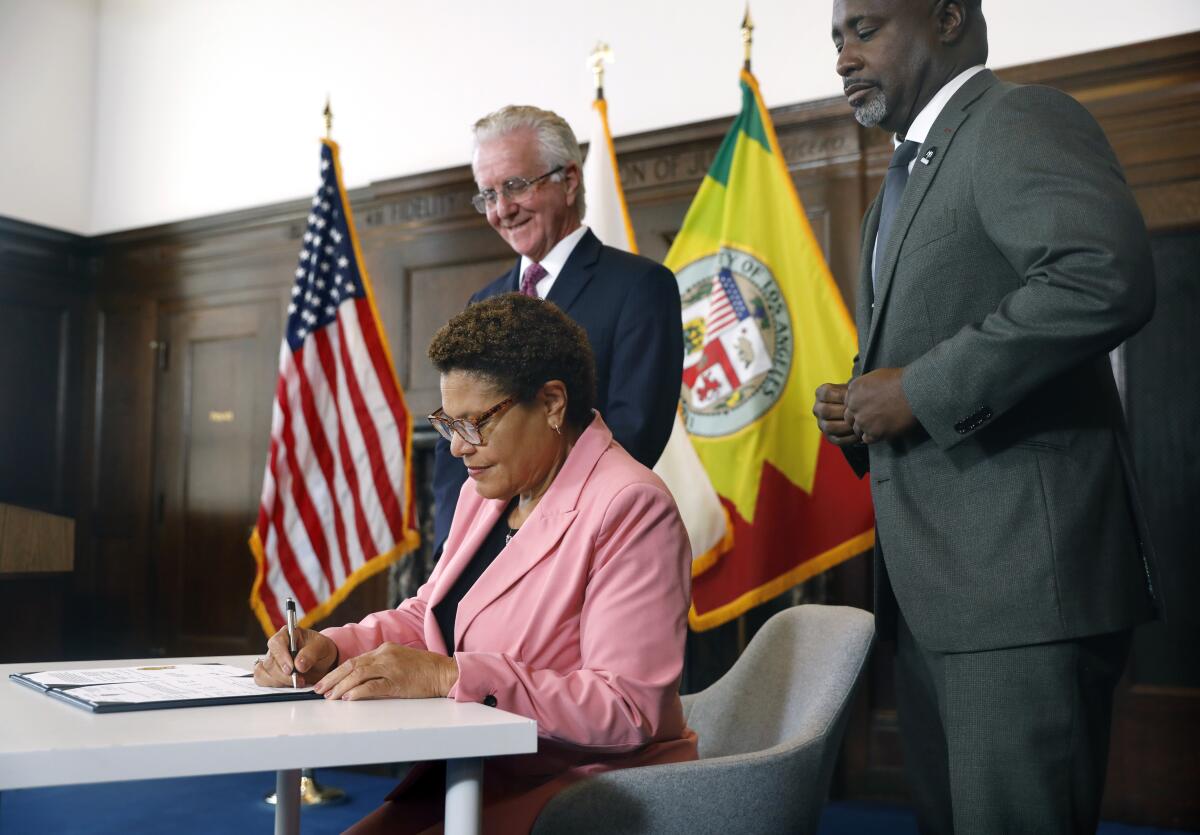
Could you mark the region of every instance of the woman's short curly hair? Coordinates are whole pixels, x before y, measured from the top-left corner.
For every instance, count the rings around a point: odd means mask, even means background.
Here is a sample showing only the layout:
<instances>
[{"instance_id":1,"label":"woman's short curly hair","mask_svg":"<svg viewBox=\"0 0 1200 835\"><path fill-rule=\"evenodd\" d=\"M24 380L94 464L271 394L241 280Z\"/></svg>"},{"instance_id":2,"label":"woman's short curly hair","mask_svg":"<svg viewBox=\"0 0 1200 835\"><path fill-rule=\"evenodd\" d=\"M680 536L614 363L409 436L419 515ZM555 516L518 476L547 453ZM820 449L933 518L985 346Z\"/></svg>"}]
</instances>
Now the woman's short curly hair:
<instances>
[{"instance_id":1,"label":"woman's short curly hair","mask_svg":"<svg viewBox=\"0 0 1200 835\"><path fill-rule=\"evenodd\" d=\"M493 382L497 389L523 403L532 402L543 385L550 380L562 380L568 393L567 421L578 428L587 424L595 401L595 372L593 355L586 332L553 303L516 293L508 293L475 303L454 317L436 333L428 349L428 357L442 375L456 370L477 374Z\"/></svg>"}]
</instances>

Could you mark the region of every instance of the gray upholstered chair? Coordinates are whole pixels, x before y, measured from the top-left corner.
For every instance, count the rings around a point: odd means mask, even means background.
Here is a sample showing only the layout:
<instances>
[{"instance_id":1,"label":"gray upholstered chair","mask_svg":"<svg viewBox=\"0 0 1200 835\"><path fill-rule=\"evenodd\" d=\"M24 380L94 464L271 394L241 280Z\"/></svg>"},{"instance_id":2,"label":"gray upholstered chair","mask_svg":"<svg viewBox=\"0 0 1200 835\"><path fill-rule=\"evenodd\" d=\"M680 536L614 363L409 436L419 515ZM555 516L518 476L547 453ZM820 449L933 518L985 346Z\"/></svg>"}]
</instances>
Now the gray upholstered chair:
<instances>
[{"instance_id":1,"label":"gray upholstered chair","mask_svg":"<svg viewBox=\"0 0 1200 835\"><path fill-rule=\"evenodd\" d=\"M551 799L533 829L534 835L588 835L592 833L642 833L649 835L722 833L815 833L828 792L854 689L863 672L874 637L873 615L856 608L805 604L777 613L763 626L729 672L708 689L683 699L687 722L699 734L699 761L628 769L605 773L571 786Z\"/></svg>"}]
</instances>

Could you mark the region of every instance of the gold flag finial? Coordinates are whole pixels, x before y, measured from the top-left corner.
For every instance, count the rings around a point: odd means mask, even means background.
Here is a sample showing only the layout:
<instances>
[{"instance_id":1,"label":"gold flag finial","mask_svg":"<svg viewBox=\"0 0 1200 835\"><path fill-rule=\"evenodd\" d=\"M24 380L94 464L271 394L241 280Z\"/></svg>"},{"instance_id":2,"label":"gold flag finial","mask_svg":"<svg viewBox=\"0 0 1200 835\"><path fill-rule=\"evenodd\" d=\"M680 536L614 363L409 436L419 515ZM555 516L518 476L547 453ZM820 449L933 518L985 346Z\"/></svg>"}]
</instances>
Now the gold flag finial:
<instances>
[{"instance_id":1,"label":"gold flag finial","mask_svg":"<svg viewBox=\"0 0 1200 835\"><path fill-rule=\"evenodd\" d=\"M611 48L604 42L599 40L589 56L588 63L593 73L597 99L604 99L603 88L604 68L606 64L611 64L615 62L615 56Z\"/></svg>"},{"instance_id":2,"label":"gold flag finial","mask_svg":"<svg viewBox=\"0 0 1200 835\"><path fill-rule=\"evenodd\" d=\"M749 4L746 3L744 18L741 25L742 38L744 49L744 68L748 73L751 69L751 55L754 25L750 13Z\"/></svg>"},{"instance_id":3,"label":"gold flag finial","mask_svg":"<svg viewBox=\"0 0 1200 835\"><path fill-rule=\"evenodd\" d=\"M328 94L327 95L325 106L323 113L326 127L326 137L328 140L332 140L332 131L333 113L331 107L330 98Z\"/></svg>"}]
</instances>

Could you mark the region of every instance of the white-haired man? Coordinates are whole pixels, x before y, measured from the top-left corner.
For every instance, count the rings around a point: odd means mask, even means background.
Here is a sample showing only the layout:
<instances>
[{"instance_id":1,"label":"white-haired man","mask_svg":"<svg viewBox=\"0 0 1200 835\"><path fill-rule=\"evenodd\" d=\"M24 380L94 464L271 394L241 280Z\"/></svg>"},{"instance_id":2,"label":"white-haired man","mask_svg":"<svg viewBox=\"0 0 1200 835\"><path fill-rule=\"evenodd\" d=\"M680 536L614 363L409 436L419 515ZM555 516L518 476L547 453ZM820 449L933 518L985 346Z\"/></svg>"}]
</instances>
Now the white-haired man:
<instances>
[{"instance_id":1,"label":"white-haired man","mask_svg":"<svg viewBox=\"0 0 1200 835\"><path fill-rule=\"evenodd\" d=\"M652 468L670 437L680 389L682 370L681 312L677 284L671 272L656 262L606 246L582 223L585 213L581 150L569 125L556 113L529 106L507 106L480 119L474 126L473 172L479 191L473 203L520 258L512 269L476 293L471 303L506 292L520 292L551 300L586 329L596 361L596 405L617 441L640 462ZM436 550L444 543L466 473L463 464L450 455L448 442L438 439L434 477Z\"/></svg>"}]
</instances>

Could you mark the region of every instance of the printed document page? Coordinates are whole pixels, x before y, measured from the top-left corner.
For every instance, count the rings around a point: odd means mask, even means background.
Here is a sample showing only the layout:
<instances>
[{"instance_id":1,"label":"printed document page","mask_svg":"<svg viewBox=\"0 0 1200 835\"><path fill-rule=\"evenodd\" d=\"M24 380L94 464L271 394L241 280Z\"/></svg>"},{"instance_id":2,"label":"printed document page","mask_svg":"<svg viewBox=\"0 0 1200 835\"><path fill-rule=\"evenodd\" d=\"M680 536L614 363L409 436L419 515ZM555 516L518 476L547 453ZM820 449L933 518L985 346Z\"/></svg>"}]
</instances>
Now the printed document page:
<instances>
[{"instance_id":1,"label":"printed document page","mask_svg":"<svg viewBox=\"0 0 1200 835\"><path fill-rule=\"evenodd\" d=\"M176 678L193 679L197 677L210 677L214 678L246 676L249 672L242 668L221 664L175 664L137 667L60 670L26 674L24 678L44 686L74 686L170 680Z\"/></svg>"},{"instance_id":2,"label":"printed document page","mask_svg":"<svg viewBox=\"0 0 1200 835\"><path fill-rule=\"evenodd\" d=\"M298 688L261 687L255 683L251 673L243 668L221 664L165 664L137 667L60 670L26 674L22 677L45 687L65 690L71 698L95 704L109 703L144 704L171 701L187 701L249 696L264 697L282 697L312 691L312 687Z\"/></svg>"},{"instance_id":3,"label":"printed document page","mask_svg":"<svg viewBox=\"0 0 1200 835\"><path fill-rule=\"evenodd\" d=\"M94 703L119 703L132 704L248 696L277 696L311 691L311 687L297 689L259 686L249 677L209 676L198 675L194 676L180 676L135 682L96 685L74 688L70 696Z\"/></svg>"}]
</instances>

